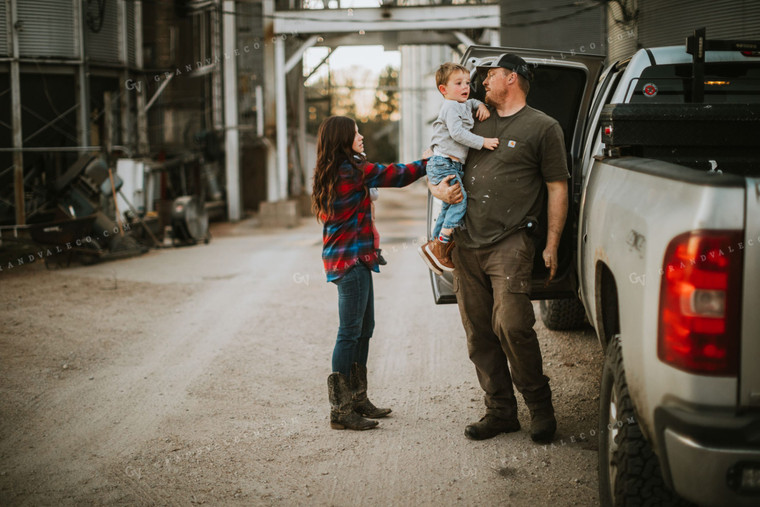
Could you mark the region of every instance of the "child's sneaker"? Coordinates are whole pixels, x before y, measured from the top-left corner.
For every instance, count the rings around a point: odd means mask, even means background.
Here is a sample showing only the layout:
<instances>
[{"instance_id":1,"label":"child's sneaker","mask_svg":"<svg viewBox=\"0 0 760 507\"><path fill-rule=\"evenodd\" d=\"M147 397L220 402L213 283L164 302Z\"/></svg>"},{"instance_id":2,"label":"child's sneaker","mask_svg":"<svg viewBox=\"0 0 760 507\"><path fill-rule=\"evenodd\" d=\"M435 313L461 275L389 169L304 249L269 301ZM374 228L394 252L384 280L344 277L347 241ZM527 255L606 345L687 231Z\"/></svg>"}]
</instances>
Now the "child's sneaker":
<instances>
[{"instance_id":1,"label":"child's sneaker","mask_svg":"<svg viewBox=\"0 0 760 507\"><path fill-rule=\"evenodd\" d=\"M438 268L434 262L428 256L425 251L425 247L430 243L433 243L431 241L418 247L417 250L419 254L429 269L434 273L438 275L442 275L442 270Z\"/></svg>"},{"instance_id":2,"label":"child's sneaker","mask_svg":"<svg viewBox=\"0 0 760 507\"><path fill-rule=\"evenodd\" d=\"M454 271L454 266L450 257L450 253L454 245L453 241L445 244L435 239L420 247L419 251L428 266L432 270L438 274L442 274L442 271Z\"/></svg>"}]
</instances>

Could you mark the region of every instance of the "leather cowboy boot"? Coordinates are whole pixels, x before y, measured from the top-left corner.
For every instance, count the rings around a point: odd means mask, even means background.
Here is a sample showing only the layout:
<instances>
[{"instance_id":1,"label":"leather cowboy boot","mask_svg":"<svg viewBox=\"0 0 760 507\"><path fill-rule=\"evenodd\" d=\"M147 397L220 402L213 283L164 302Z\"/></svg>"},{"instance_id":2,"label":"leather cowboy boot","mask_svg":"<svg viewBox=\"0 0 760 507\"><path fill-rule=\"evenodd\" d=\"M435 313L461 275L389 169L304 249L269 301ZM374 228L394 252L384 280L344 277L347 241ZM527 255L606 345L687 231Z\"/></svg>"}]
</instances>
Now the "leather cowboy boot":
<instances>
[{"instance_id":1,"label":"leather cowboy boot","mask_svg":"<svg viewBox=\"0 0 760 507\"><path fill-rule=\"evenodd\" d=\"M362 416L372 418L381 418L386 416L393 411L389 408L376 408L367 397L367 367L353 362L351 370L351 386L354 404L354 411Z\"/></svg>"},{"instance_id":2,"label":"leather cowboy boot","mask_svg":"<svg viewBox=\"0 0 760 507\"><path fill-rule=\"evenodd\" d=\"M331 429L342 429L365 430L374 428L378 425L377 421L373 421L366 419L355 412L354 407L353 396L345 376L338 372L334 372L327 377L329 400L331 405L330 420Z\"/></svg>"}]
</instances>

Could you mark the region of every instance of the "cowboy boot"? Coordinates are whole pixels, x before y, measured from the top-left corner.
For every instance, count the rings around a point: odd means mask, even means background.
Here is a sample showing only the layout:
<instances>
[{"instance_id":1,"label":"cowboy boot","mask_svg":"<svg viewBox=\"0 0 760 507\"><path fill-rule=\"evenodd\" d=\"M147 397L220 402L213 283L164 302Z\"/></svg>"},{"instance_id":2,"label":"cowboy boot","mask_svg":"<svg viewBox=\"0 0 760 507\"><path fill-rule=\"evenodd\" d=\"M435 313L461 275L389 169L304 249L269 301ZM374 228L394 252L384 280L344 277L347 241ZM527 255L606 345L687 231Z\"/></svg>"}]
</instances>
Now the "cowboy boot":
<instances>
[{"instance_id":1,"label":"cowboy boot","mask_svg":"<svg viewBox=\"0 0 760 507\"><path fill-rule=\"evenodd\" d=\"M350 378L354 404L354 411L362 416L370 418L383 418L393 411L389 408L376 408L367 397L367 367L355 362L352 365Z\"/></svg>"},{"instance_id":2,"label":"cowboy boot","mask_svg":"<svg viewBox=\"0 0 760 507\"><path fill-rule=\"evenodd\" d=\"M331 405L330 420L331 429L342 429L365 430L373 428L378 425L377 421L371 421L354 412L353 396L345 376L338 372L334 372L327 377L329 400Z\"/></svg>"}]
</instances>

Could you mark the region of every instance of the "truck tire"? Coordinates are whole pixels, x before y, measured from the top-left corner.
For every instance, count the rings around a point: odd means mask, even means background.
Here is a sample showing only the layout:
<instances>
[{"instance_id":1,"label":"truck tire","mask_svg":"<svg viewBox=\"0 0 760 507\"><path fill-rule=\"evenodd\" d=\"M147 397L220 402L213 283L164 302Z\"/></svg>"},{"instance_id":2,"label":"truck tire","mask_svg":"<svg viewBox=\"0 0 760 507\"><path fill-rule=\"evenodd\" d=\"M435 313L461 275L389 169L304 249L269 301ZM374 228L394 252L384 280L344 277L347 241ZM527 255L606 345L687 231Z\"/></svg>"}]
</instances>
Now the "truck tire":
<instances>
[{"instance_id":1,"label":"truck tire","mask_svg":"<svg viewBox=\"0 0 760 507\"><path fill-rule=\"evenodd\" d=\"M564 299L544 300L540 300L540 311L542 320L544 324L548 329L557 331L574 330L582 328L585 322L585 310L578 297Z\"/></svg>"},{"instance_id":2,"label":"truck tire","mask_svg":"<svg viewBox=\"0 0 760 507\"><path fill-rule=\"evenodd\" d=\"M601 506L684 506L689 504L676 496L663 480L658 458L642 433L636 419L636 413L628 391L619 337L617 334L608 345L601 384L599 427L599 492Z\"/></svg>"}]
</instances>

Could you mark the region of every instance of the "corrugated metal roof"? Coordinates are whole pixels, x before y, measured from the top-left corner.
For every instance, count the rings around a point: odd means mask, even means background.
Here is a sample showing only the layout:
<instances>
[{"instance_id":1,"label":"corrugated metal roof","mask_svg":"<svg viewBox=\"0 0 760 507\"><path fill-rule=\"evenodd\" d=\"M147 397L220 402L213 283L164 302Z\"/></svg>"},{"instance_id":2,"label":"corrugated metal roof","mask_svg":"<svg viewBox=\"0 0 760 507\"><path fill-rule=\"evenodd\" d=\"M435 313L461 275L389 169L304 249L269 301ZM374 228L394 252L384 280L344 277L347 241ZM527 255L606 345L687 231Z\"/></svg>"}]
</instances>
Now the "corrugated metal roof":
<instances>
[{"instance_id":1,"label":"corrugated metal roof","mask_svg":"<svg viewBox=\"0 0 760 507\"><path fill-rule=\"evenodd\" d=\"M74 19L75 10L72 0L47 0L43 2L17 1L18 19L23 28L18 32L19 42L19 52L22 57L45 57L76 58L76 33L71 28L75 26Z\"/></svg>"}]
</instances>

